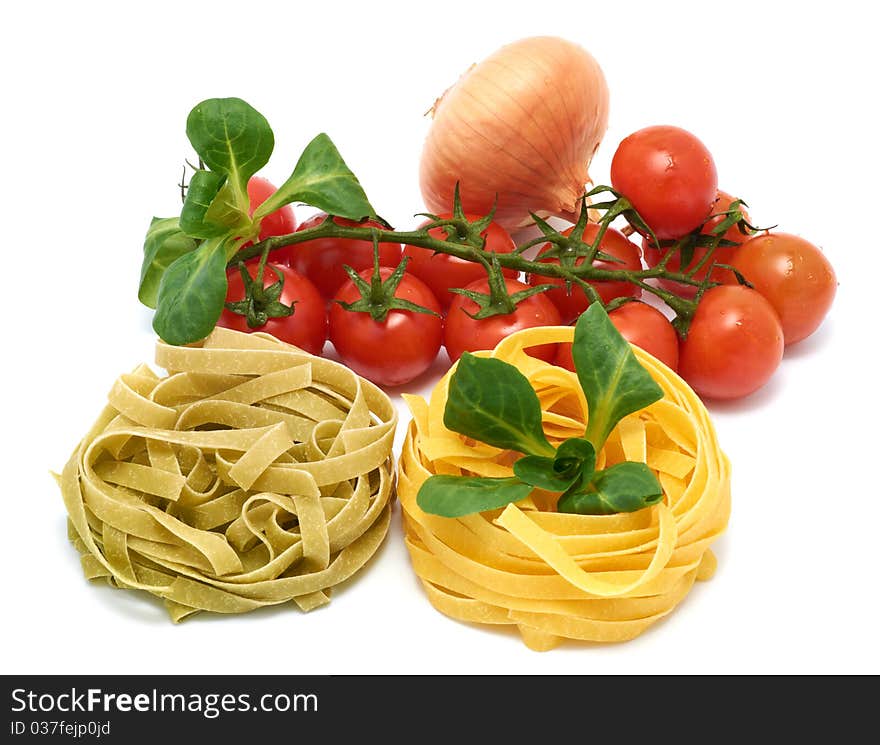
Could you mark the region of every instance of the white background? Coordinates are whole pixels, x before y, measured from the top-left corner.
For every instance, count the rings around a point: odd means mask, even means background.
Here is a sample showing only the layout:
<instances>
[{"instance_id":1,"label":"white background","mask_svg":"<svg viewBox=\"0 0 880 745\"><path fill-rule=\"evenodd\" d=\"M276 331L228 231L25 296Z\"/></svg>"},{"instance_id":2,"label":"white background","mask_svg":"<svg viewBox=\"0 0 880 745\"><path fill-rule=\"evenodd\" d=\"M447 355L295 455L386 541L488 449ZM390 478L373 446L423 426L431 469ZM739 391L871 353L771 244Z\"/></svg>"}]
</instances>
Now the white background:
<instances>
[{"instance_id":1,"label":"white background","mask_svg":"<svg viewBox=\"0 0 880 745\"><path fill-rule=\"evenodd\" d=\"M879 516L876 292L870 283L877 250L877 118L870 105L880 66L867 3L600 3L596 2L268 3L17 3L3 12L2 76L2 205L4 250L2 395L2 673L879 673L877 536ZM422 208L417 181L419 151L429 123L423 114L460 73L507 41L534 34L560 34L589 48L605 70L611 93L610 128L590 173L604 184L615 145L629 132L651 123L674 123L697 133L715 155L721 187L748 200L754 222L798 233L821 245L837 270L840 291L822 330L789 351L770 385L743 402L709 407L733 466L733 507L729 530L716 545L720 568L712 582L699 584L673 614L634 641L615 646L567 645L545 654L531 652L512 634L458 624L433 610L412 573L403 544L397 507L388 540L367 569L334 595L331 605L307 615L290 606L237 617L198 617L174 627L159 604L139 595L87 584L66 535L64 507L49 471L59 469L98 412L115 376L154 355L150 316L135 298L143 236L151 216L177 214L182 162L191 155L183 128L191 106L209 96L240 96L267 116L276 134L276 150L264 174L277 183L285 179L303 146L319 131L329 132L382 215L405 229Z\"/></svg>"}]
</instances>

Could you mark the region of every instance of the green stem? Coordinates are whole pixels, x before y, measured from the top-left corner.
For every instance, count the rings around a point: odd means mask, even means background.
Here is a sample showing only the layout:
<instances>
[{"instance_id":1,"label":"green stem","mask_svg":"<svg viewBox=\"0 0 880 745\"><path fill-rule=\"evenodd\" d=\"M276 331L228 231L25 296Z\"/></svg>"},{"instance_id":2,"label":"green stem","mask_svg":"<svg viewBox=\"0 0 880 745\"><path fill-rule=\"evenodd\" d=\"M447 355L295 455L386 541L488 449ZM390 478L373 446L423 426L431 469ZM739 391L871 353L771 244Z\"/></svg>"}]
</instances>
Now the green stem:
<instances>
[{"instance_id":1,"label":"green stem","mask_svg":"<svg viewBox=\"0 0 880 745\"><path fill-rule=\"evenodd\" d=\"M489 298L488 305L493 309L496 314L501 314L505 315L515 312L516 308L516 304L508 292L505 280L499 265L493 260L491 265L484 257L480 257L484 267L487 271L488 275Z\"/></svg>"},{"instance_id":2,"label":"green stem","mask_svg":"<svg viewBox=\"0 0 880 745\"><path fill-rule=\"evenodd\" d=\"M598 295L588 282L597 281L623 281L636 285L660 298L673 310L685 327L696 309L696 302L680 297L672 292L646 282L652 279L664 279L697 287L703 284L688 273L669 271L666 267L666 256L675 251L673 246L655 267L637 270L596 268L589 260L570 268L556 263L547 263L526 259L518 252L493 254L500 268L557 279L567 280L582 288L592 300L598 300ZM326 220L318 226L286 235L271 237L240 250L229 261L230 266L258 255L320 238L334 238L371 241L398 243L414 246L485 265L485 254L475 247L437 238L428 233L428 229L439 226L435 221L424 228L411 231L398 231L378 228L339 225L331 220ZM558 234L543 237L534 243L548 242L564 246L569 239ZM458 220L439 221L443 225L457 226ZM593 241L590 249L594 256L598 248L598 241Z\"/></svg>"},{"instance_id":3,"label":"green stem","mask_svg":"<svg viewBox=\"0 0 880 745\"><path fill-rule=\"evenodd\" d=\"M692 268L687 271L687 274L692 277L697 276L700 271L711 261L720 243L722 236L718 235L713 238L710 246L708 246L706 251L700 259Z\"/></svg>"}]
</instances>

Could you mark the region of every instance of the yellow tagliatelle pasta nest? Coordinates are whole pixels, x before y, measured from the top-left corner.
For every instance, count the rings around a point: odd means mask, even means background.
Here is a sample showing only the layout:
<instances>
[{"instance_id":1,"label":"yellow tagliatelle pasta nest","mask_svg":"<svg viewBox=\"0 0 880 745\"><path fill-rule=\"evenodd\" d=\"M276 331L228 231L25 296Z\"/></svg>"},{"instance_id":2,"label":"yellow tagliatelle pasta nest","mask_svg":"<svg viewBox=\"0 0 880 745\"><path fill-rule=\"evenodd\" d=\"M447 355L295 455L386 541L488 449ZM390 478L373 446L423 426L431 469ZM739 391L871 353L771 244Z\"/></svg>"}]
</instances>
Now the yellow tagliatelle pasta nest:
<instances>
[{"instance_id":1,"label":"yellow tagliatelle pasta nest","mask_svg":"<svg viewBox=\"0 0 880 745\"><path fill-rule=\"evenodd\" d=\"M58 480L69 515L70 534L88 579L104 578L117 587L143 590L163 598L174 621L200 610L234 614L292 600L304 611L328 603L330 589L359 570L378 548L388 530L393 480L392 446L397 417L395 406L381 390L338 363L315 357L270 337L217 328L200 346L176 347L159 342L155 361L170 374L160 378L145 364L118 379L109 394L109 404L76 449Z\"/></svg>"},{"instance_id":2,"label":"yellow tagliatelle pasta nest","mask_svg":"<svg viewBox=\"0 0 880 745\"><path fill-rule=\"evenodd\" d=\"M547 651L564 639L610 642L632 639L669 612L685 597L695 580L711 578L717 562L708 547L726 527L730 511L729 462L720 449L706 409L690 388L674 372L636 347L635 355L664 391L664 399L621 420L598 455L597 469L624 460L645 462L657 474L665 495L660 503L636 512L607 515L574 515L555 512L556 495L536 489L526 500L502 509L452 519L424 513L415 502L420 485L432 474L509 477L518 454L471 441L443 427L443 416L451 371L437 384L428 402L417 396L406 397L413 415L399 462L398 496L403 509L406 542L415 570L435 608L453 618L473 623L515 625L530 648ZM507 338L489 355L514 364L528 379L541 400L545 433L552 442L584 434L587 411L586 400L574 373L525 355L523 348L573 339L571 326L523 330Z\"/></svg>"}]
</instances>

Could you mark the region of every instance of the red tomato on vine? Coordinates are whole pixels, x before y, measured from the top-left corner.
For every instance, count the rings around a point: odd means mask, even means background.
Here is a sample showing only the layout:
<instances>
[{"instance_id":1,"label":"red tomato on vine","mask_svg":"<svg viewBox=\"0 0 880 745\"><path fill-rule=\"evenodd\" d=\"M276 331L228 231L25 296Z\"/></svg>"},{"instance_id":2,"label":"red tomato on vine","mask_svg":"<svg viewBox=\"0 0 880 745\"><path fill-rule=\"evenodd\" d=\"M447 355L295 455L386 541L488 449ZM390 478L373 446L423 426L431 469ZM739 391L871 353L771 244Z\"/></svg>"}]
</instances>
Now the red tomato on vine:
<instances>
[{"instance_id":1,"label":"red tomato on vine","mask_svg":"<svg viewBox=\"0 0 880 745\"><path fill-rule=\"evenodd\" d=\"M309 280L288 267L273 263L267 263L263 275L262 287L265 292L278 282L284 281L277 298L266 297L257 292L259 298L253 310L272 312L274 303L276 312L283 312L283 306L293 306L292 314L268 317L263 324L251 327L248 323L248 315L224 307L217 325L244 332L260 331L269 333L282 341L292 344L312 354L320 354L327 339L328 327L325 303L319 292ZM228 288L226 298L227 304L246 304L246 282L238 267L227 271ZM248 263L245 267L251 282L255 280L258 264ZM240 305L241 310L246 310L245 305Z\"/></svg>"},{"instance_id":2,"label":"red tomato on vine","mask_svg":"<svg viewBox=\"0 0 880 745\"><path fill-rule=\"evenodd\" d=\"M744 243L731 263L769 302L779 315L786 345L798 342L814 332L828 313L836 293L837 281L835 273L830 263L818 247L798 236L786 233L766 233L754 237ZM736 278L727 278L726 282L734 282Z\"/></svg>"},{"instance_id":3,"label":"red tomato on vine","mask_svg":"<svg viewBox=\"0 0 880 745\"><path fill-rule=\"evenodd\" d=\"M259 241L270 237L290 234L296 231L297 223L293 207L288 204L262 218L260 225ZM254 176L249 179L247 186L247 192L250 203L249 211L250 215L272 195L277 191L276 187L264 177Z\"/></svg>"},{"instance_id":4,"label":"red tomato on vine","mask_svg":"<svg viewBox=\"0 0 880 745\"><path fill-rule=\"evenodd\" d=\"M363 283L360 287L350 277L338 290L329 311L329 337L343 361L357 373L377 384L392 387L407 383L426 371L437 357L442 341L442 322L439 303L428 286L415 276L400 272L399 282L390 287L387 282L396 271L388 267L381 267L378 274L385 285L383 298L375 298L378 304L385 303L391 306L384 309L376 306L375 313L347 309L342 304L354 304L364 300L364 308L370 307L365 298L365 287L373 278L373 269L361 271L359 276ZM396 304L412 304L432 312L426 313L404 307L393 307Z\"/></svg>"},{"instance_id":5,"label":"red tomato on vine","mask_svg":"<svg viewBox=\"0 0 880 745\"><path fill-rule=\"evenodd\" d=\"M560 324L561 320L557 309L543 292L526 298L518 303L514 312L477 319L470 316L481 310L475 301L459 294L449 307L444 327L444 342L451 361L455 361L466 351L473 352L479 350L493 349L500 340L521 329ZM551 361L556 351L556 344L539 345L528 350L529 355ZM511 295L529 289L529 286L514 279L504 278L507 292ZM483 279L468 285L467 290L488 294L490 290L488 279Z\"/></svg>"},{"instance_id":6,"label":"red tomato on vine","mask_svg":"<svg viewBox=\"0 0 880 745\"><path fill-rule=\"evenodd\" d=\"M679 127L660 125L643 128L630 135L620 143L613 157L611 167L611 180L613 188L625 196L659 240L679 238L699 227L709 214L717 192L717 171L711 154L702 142L691 133Z\"/></svg>"},{"instance_id":7,"label":"red tomato on vine","mask_svg":"<svg viewBox=\"0 0 880 745\"><path fill-rule=\"evenodd\" d=\"M758 291L743 286L723 285L708 289L703 296L691 321L687 335L680 348L679 373L701 397L712 399L734 399L748 395L763 386L770 378L782 359L784 346L782 325L773 307Z\"/></svg>"},{"instance_id":8,"label":"red tomato on vine","mask_svg":"<svg viewBox=\"0 0 880 745\"><path fill-rule=\"evenodd\" d=\"M646 303L635 301L625 304L609 313L609 318L617 329L626 340L648 352L674 371L678 368L679 346L678 335L671 323L661 311ZM559 344L554 363L571 371L575 370L570 343Z\"/></svg>"}]
</instances>

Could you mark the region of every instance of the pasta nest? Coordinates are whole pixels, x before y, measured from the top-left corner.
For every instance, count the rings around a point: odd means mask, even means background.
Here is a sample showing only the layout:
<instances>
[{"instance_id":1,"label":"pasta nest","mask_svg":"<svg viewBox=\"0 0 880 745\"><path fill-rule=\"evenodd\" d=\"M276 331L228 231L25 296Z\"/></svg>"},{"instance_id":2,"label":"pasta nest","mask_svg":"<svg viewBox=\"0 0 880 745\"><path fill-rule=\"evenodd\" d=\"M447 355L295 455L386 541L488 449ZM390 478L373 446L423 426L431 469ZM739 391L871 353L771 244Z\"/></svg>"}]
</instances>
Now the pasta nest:
<instances>
[{"instance_id":1,"label":"pasta nest","mask_svg":"<svg viewBox=\"0 0 880 745\"><path fill-rule=\"evenodd\" d=\"M292 600L305 612L328 602L331 588L357 572L377 550L388 530L394 479L392 448L398 412L386 394L339 363L313 356L264 334L248 334L217 328L201 345L185 347L157 344L156 361L169 375L160 378L145 364L120 377L111 388L106 408L73 453L58 479L69 516L69 533L88 579L105 579L116 587L143 590L162 598L175 622L199 610L235 614Z\"/></svg>"},{"instance_id":2,"label":"pasta nest","mask_svg":"<svg viewBox=\"0 0 880 745\"><path fill-rule=\"evenodd\" d=\"M660 503L636 512L607 515L562 514L554 511L558 495L536 489L527 499L504 508L452 519L424 513L415 500L421 484L433 474L509 477L518 454L475 442L445 428L443 416L452 369L435 387L428 401L416 396L406 396L412 415L399 462L398 495L403 512L406 542L414 569L435 609L455 619L472 623L516 626L526 645L537 650L550 650L563 639L609 642L629 640L672 611L685 597L695 581L712 577L717 561L708 546L725 530L730 510L730 468L706 409L693 391L671 370L641 349L632 347L638 359L664 391L663 399L621 420L598 455L597 469L625 460L645 462L657 475L665 495ZM477 353L511 362L526 376L540 398L544 431L552 443L584 434L588 405L575 373L528 356L523 349L540 344L573 341L573 327L550 327L519 331L501 342L493 352Z\"/></svg>"}]
</instances>

